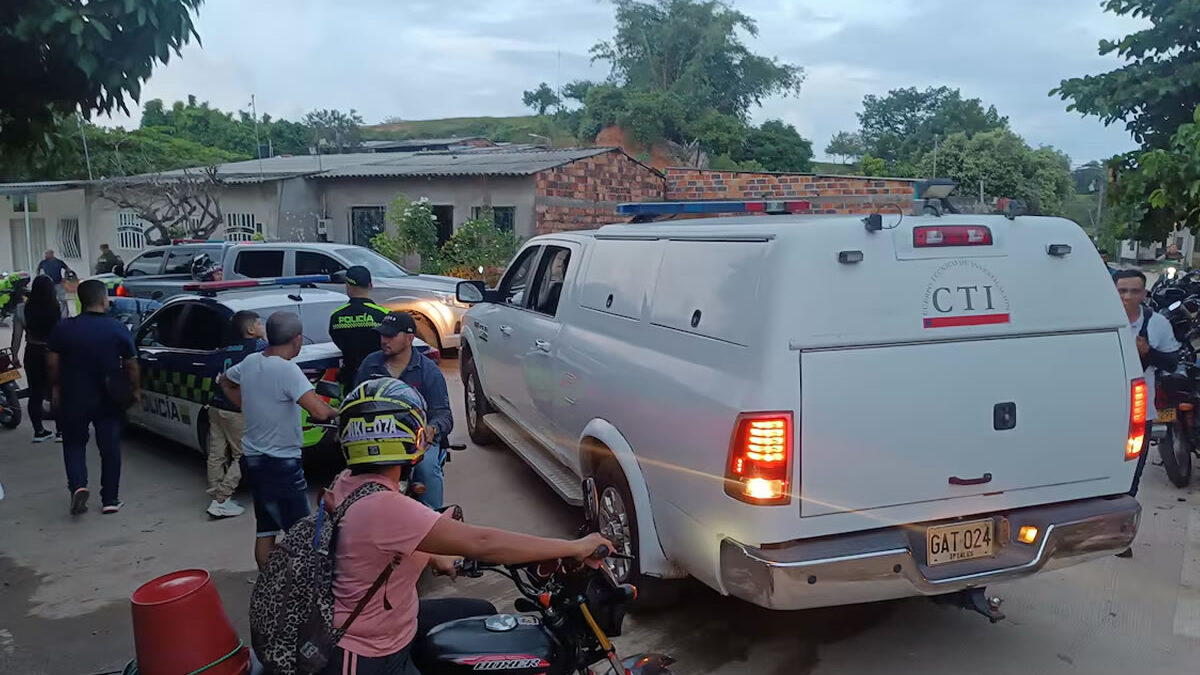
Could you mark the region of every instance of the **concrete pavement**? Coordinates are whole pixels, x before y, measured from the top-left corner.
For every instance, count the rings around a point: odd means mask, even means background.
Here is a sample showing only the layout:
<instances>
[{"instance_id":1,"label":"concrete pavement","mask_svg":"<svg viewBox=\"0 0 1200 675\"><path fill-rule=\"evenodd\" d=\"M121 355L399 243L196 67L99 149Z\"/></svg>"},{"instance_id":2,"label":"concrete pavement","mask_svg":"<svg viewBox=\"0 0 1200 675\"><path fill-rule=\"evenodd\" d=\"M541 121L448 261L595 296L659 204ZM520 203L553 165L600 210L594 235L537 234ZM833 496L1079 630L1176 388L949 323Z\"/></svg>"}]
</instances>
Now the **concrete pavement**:
<instances>
[{"instance_id":1,"label":"concrete pavement","mask_svg":"<svg viewBox=\"0 0 1200 675\"><path fill-rule=\"evenodd\" d=\"M1194 673L1200 665L1200 491L1170 488L1162 468L1151 465L1143 480L1144 517L1133 560L1107 559L997 587L1009 619L992 627L983 617L917 599L866 606L783 613L758 609L696 585L682 606L657 615L629 617L618 643L623 652L666 651L679 659L677 673L792 673L819 675L891 673L1021 675L1048 673ZM210 569L236 627L247 635L245 614L253 572L251 516L212 522L205 516L204 465L199 455L146 433L130 432L126 439L122 495L127 507L115 516L101 516L96 508L79 518L69 517L60 446L53 443L33 444L27 423L15 431L0 430L0 478L8 494L0 508L0 673L16 675L86 675L119 671L134 652L127 597L140 584L160 574L188 567ZM571 536L580 514L562 503L514 454L502 449L469 447L447 466L447 499L462 504L470 521L548 535ZM485 597L508 609L515 594L507 580L494 576L454 583L438 580L426 586L429 594ZM461 416L461 385L453 362L445 366L457 415ZM98 482L98 458L92 450L93 483ZM455 442L467 440L461 427L451 436Z\"/></svg>"}]
</instances>

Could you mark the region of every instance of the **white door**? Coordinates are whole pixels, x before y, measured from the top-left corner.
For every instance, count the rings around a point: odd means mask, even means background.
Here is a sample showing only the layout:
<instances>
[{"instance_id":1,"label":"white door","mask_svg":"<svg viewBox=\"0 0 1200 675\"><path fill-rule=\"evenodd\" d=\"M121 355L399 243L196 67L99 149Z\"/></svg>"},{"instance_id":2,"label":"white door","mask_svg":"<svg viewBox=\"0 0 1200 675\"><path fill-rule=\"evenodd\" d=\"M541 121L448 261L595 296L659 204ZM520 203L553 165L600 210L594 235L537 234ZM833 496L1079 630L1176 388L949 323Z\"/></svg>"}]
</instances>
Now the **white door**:
<instances>
[{"instance_id":1,"label":"white door","mask_svg":"<svg viewBox=\"0 0 1200 675\"><path fill-rule=\"evenodd\" d=\"M529 305L522 322L520 338L515 345L515 353L529 398L529 418L526 428L540 436L542 441L559 452L564 460L574 461L574 439L564 438L566 430L563 424L564 407L573 404L566 392L568 375L559 358L559 341L562 325L558 317L564 294L571 288L580 256L580 249L576 244L565 243L548 243L540 256L531 288Z\"/></svg>"},{"instance_id":2,"label":"white door","mask_svg":"<svg viewBox=\"0 0 1200 675\"><path fill-rule=\"evenodd\" d=\"M46 249L45 222L43 218L30 218L29 226L31 238L27 240L25 218L10 218L10 226L13 266L14 270L23 270L33 273L37 264L41 259ZM32 243L27 247L27 241Z\"/></svg>"},{"instance_id":3,"label":"white door","mask_svg":"<svg viewBox=\"0 0 1200 675\"><path fill-rule=\"evenodd\" d=\"M531 287L541 247L536 244L523 250L509 267L498 288L501 298L498 302L485 305L472 313L473 329L476 334L476 361L486 395L503 411L524 427L529 417L529 395L518 359L521 346L534 340L529 321L532 317L528 308L531 300Z\"/></svg>"}]
</instances>

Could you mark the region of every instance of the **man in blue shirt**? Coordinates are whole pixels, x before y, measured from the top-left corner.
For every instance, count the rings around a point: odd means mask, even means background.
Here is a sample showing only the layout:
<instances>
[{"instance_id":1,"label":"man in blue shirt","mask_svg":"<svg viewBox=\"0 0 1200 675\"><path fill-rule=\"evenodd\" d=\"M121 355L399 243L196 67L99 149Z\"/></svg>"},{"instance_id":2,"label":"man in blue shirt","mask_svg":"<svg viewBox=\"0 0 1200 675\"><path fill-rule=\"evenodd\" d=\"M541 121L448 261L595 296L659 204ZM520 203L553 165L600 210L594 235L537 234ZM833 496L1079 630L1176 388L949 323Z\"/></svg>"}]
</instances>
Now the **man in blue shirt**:
<instances>
[{"instance_id":1,"label":"man in blue shirt","mask_svg":"<svg viewBox=\"0 0 1200 675\"><path fill-rule=\"evenodd\" d=\"M207 440L207 464L208 494L213 498L206 511L211 518L223 518L241 515L245 509L232 498L241 480L240 460L243 454L243 437L246 425L240 409L229 401L222 388L218 387L209 406L208 414L209 428ZM267 346L264 323L257 313L246 309L233 314L232 323L238 339L223 349L224 359L222 373L243 360L250 354L263 351Z\"/></svg>"},{"instance_id":2,"label":"man in blue shirt","mask_svg":"<svg viewBox=\"0 0 1200 675\"><path fill-rule=\"evenodd\" d=\"M376 329L380 336L380 350L369 355L364 359L355 377L354 386L374 377L391 377L401 380L418 391L426 400L428 422L436 435L422 460L413 470L413 480L426 486L419 500L435 510L443 505L443 481L444 445L453 427L453 420L445 378L436 364L413 347L416 330L415 320L406 312L390 312Z\"/></svg>"},{"instance_id":3,"label":"man in blue shirt","mask_svg":"<svg viewBox=\"0 0 1200 675\"><path fill-rule=\"evenodd\" d=\"M47 367L58 428L63 433L63 452L71 500L71 514L86 512L89 493L86 460L86 449L90 427L94 430L101 457L101 491L102 513L114 514L123 506L118 494L121 467L120 446L121 423L126 408L140 401L141 391L136 352L130 332L120 321L106 315L109 300L106 287L99 280L86 280L78 288L82 314L60 321L51 333L48 342Z\"/></svg>"},{"instance_id":4,"label":"man in blue shirt","mask_svg":"<svg viewBox=\"0 0 1200 675\"><path fill-rule=\"evenodd\" d=\"M57 298L61 308L63 317L69 316L68 306L66 301L65 290L63 286L64 273L72 271L64 261L56 258L53 250L47 250L42 261L37 266L36 273L48 276L54 284Z\"/></svg>"}]
</instances>

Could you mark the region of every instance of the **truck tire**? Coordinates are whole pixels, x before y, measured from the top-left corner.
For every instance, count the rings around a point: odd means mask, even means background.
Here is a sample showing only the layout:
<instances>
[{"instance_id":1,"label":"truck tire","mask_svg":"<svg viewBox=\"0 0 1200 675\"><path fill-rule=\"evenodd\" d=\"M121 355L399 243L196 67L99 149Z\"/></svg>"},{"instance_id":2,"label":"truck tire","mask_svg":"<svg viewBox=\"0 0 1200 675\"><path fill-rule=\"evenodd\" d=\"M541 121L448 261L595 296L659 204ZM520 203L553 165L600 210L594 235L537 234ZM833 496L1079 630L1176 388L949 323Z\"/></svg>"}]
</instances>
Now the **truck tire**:
<instances>
[{"instance_id":1,"label":"truck tire","mask_svg":"<svg viewBox=\"0 0 1200 675\"><path fill-rule=\"evenodd\" d=\"M1189 486L1192 475L1192 450L1186 429L1182 428L1181 422L1177 421L1168 426L1167 433L1165 437L1157 442L1158 451L1169 479L1176 487L1183 488Z\"/></svg>"},{"instance_id":2,"label":"truck tire","mask_svg":"<svg viewBox=\"0 0 1200 675\"><path fill-rule=\"evenodd\" d=\"M465 415L469 436L474 443L481 446L494 445L497 439L493 431L481 421L484 416L493 412L483 392L473 358L469 357L463 364L461 374L464 387L464 399Z\"/></svg>"},{"instance_id":3,"label":"truck tire","mask_svg":"<svg viewBox=\"0 0 1200 675\"><path fill-rule=\"evenodd\" d=\"M416 325L416 336L427 344L432 348L440 350L441 349L439 336L431 321L422 315L414 313L413 315Z\"/></svg>"},{"instance_id":4,"label":"truck tire","mask_svg":"<svg viewBox=\"0 0 1200 675\"><path fill-rule=\"evenodd\" d=\"M640 542L634 502L622 470L616 460L610 456L602 461L596 468L594 477L599 498L600 522L600 533L613 542L615 552L632 557L627 560L610 558L607 563L619 582L633 584L637 589L637 599L629 606L633 612L651 612L666 609L675 605L680 601L686 580L662 579L641 574L640 565L637 555L640 548Z\"/></svg>"},{"instance_id":5,"label":"truck tire","mask_svg":"<svg viewBox=\"0 0 1200 675\"><path fill-rule=\"evenodd\" d=\"M18 427L22 419L22 411L20 405L18 388L15 382L7 382L0 389L0 394L3 398L4 403L3 408L0 412L0 425L6 428L11 429Z\"/></svg>"}]
</instances>

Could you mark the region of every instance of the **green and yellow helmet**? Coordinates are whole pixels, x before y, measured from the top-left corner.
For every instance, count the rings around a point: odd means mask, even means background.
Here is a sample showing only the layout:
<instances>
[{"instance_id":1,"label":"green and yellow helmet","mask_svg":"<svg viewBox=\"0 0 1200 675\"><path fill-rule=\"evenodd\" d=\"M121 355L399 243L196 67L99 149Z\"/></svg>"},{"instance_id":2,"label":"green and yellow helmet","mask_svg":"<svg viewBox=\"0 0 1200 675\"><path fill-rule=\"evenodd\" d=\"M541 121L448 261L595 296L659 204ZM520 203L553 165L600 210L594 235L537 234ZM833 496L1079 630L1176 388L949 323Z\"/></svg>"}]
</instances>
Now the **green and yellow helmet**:
<instances>
[{"instance_id":1,"label":"green and yellow helmet","mask_svg":"<svg viewBox=\"0 0 1200 675\"><path fill-rule=\"evenodd\" d=\"M392 378L375 378L362 383L345 398L339 416L339 442L349 466L374 465L413 465L420 461L429 440L426 425L426 403L420 393L400 380Z\"/></svg>"}]
</instances>

